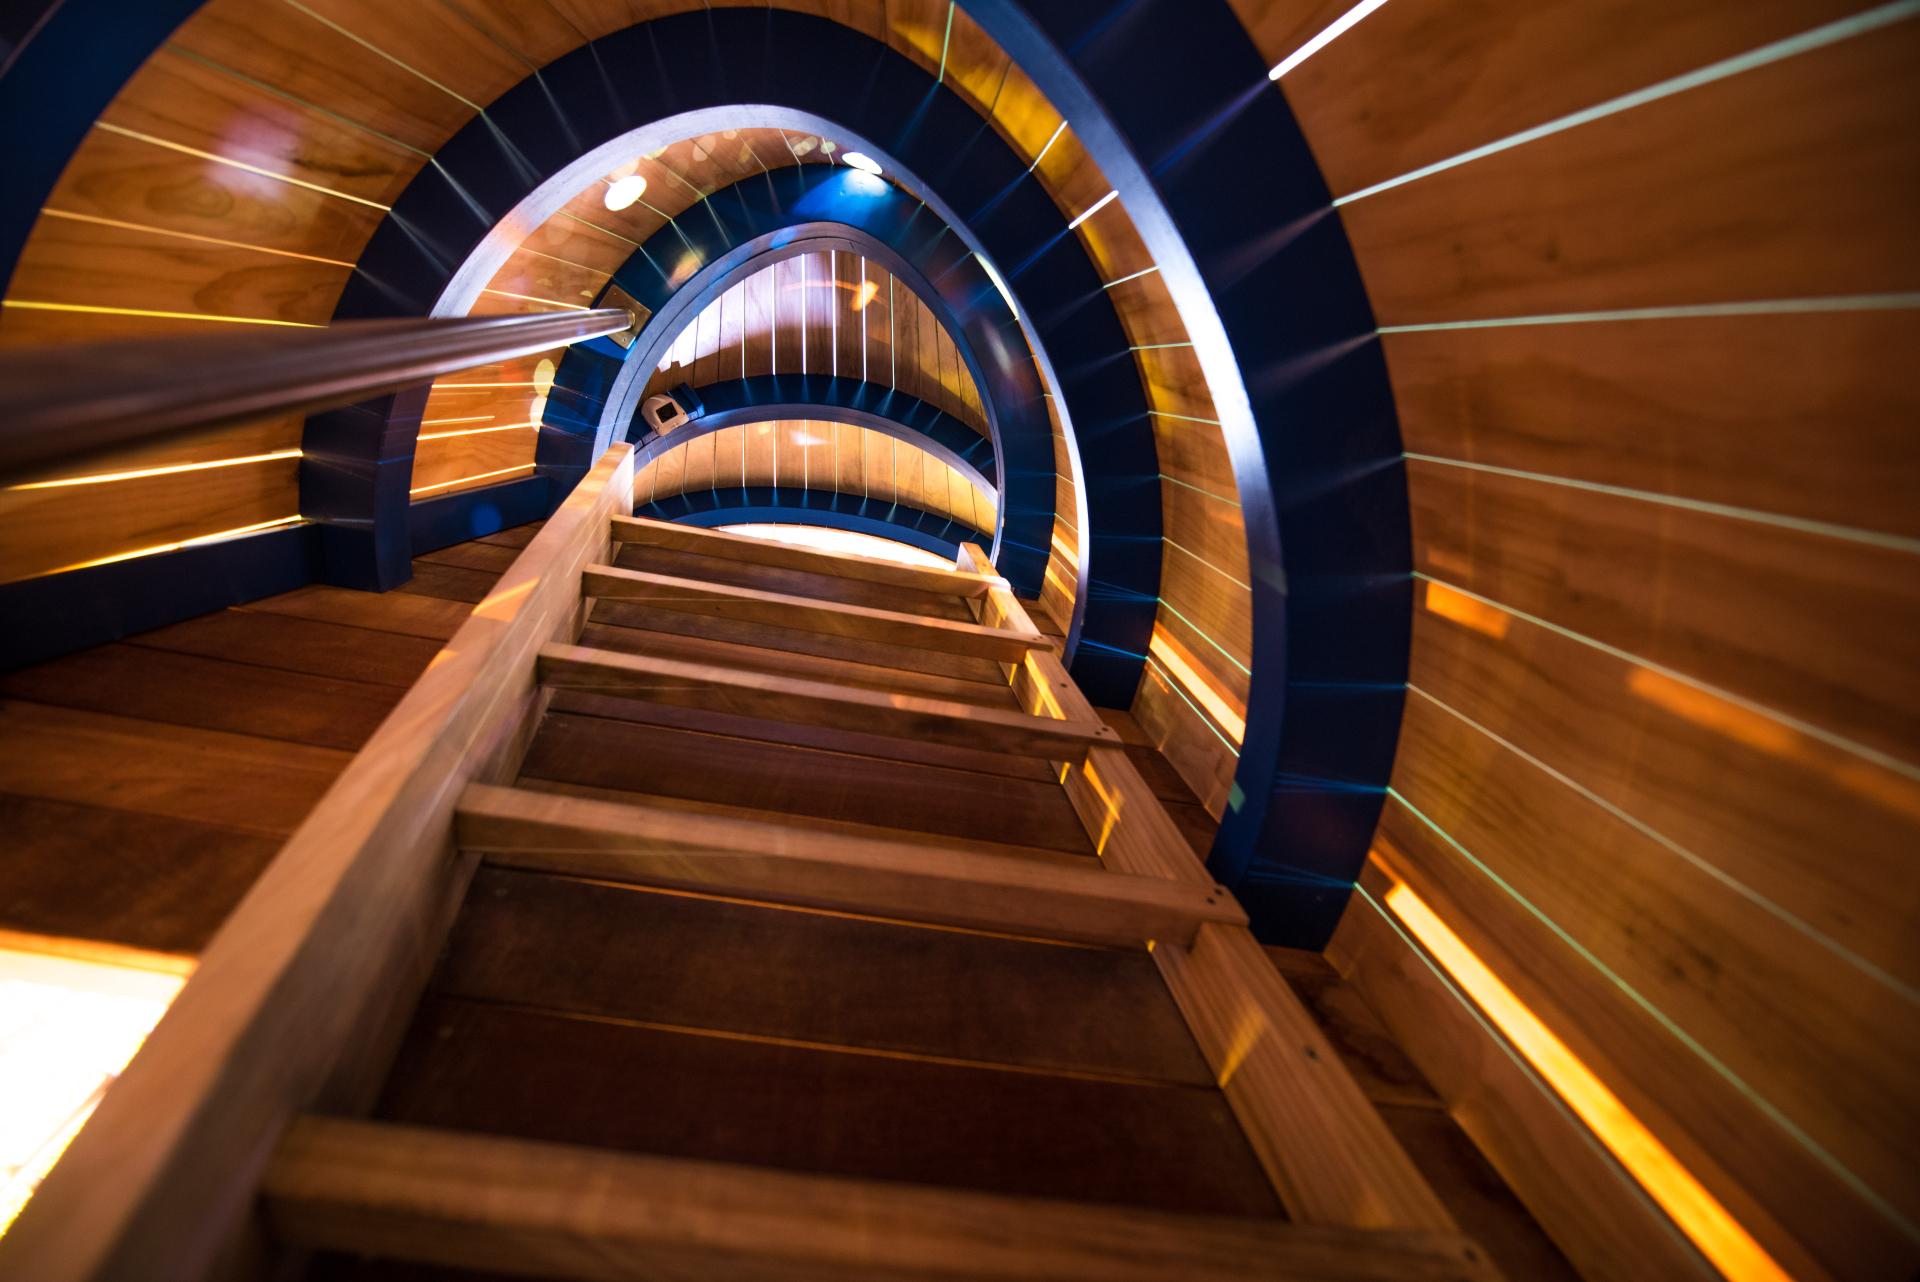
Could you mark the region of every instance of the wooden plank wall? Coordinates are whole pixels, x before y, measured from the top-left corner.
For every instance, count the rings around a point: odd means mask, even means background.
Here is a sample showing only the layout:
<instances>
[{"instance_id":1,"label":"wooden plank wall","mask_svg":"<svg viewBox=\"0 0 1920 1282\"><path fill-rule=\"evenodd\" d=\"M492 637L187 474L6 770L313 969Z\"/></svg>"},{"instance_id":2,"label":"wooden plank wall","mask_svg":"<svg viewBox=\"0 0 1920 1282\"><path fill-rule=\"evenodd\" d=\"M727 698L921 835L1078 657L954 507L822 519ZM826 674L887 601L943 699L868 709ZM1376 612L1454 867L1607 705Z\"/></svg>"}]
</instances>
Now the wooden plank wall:
<instances>
[{"instance_id":1,"label":"wooden plank wall","mask_svg":"<svg viewBox=\"0 0 1920 1282\"><path fill-rule=\"evenodd\" d=\"M830 251L804 254L756 273L715 300L683 331L647 385L648 395L685 383L697 387L743 377L798 373L853 378L892 387L933 405L987 435L979 393L951 337L922 300L879 265L856 254Z\"/></svg>"},{"instance_id":2,"label":"wooden plank wall","mask_svg":"<svg viewBox=\"0 0 1920 1282\"><path fill-rule=\"evenodd\" d=\"M1920 1252L1919 1106L1911 1068L1920 1045L1912 854L1920 845L1920 577L1915 574L1920 399L1897 354L1915 348L1920 259L1911 227L1920 145L1913 128L1920 25L1908 7L1828 1L1453 5L1395 0L1281 80L1336 195L1382 328L1409 459L1418 590L1406 724L1377 846L1374 894L1403 878L1791 1270L1849 1278L1909 1277ZM1482 1141L1589 1276L1648 1276L1619 1240L1650 1222L1527 1085L1503 1102L1475 1080L1499 1061L1476 1023L1429 1036L1435 1013L1404 993L1429 981L1414 951L1373 902L1358 897L1336 946L1435 1080L1456 1081ZM1346 7L1294 0L1235 0L1264 55L1278 63Z\"/></svg>"},{"instance_id":3,"label":"wooden plank wall","mask_svg":"<svg viewBox=\"0 0 1920 1282\"><path fill-rule=\"evenodd\" d=\"M213 330L228 324L324 324L365 240L424 160L482 107L533 69L588 40L635 21L700 8L696 0L425 0L397 7L368 0L211 0L141 69L81 146L34 234L0 312L0 343L39 343ZM1232 766L1248 656L1246 573L1235 490L1208 398L1175 313L1117 200L1077 230L1108 280L1145 272L1113 290L1153 406L1164 474L1165 592L1140 717L1217 810ZM137 503L126 479L67 489L55 501L0 493L0 542L21 550L0 571L14 578L297 515L298 419L288 418L172 448L165 460L224 465L147 480ZM634 245L707 192L765 167L828 160L828 139L749 129L684 141L598 179L532 234L489 284L477 313L582 307ZM1088 209L1109 187L1052 105L972 20L944 0L779 0L777 5L837 20L876 38L941 76L1016 148L1069 217ZM413 483L416 499L508 480L528 472L551 353L442 379L428 403ZM1063 625L1070 616L1078 544L1069 461L1059 452L1061 499L1046 608ZM605 209L606 183L631 171L649 178L645 198L622 212ZM942 395L972 398L941 370ZM141 454L116 472L152 466Z\"/></svg>"},{"instance_id":4,"label":"wooden plank wall","mask_svg":"<svg viewBox=\"0 0 1920 1282\"><path fill-rule=\"evenodd\" d=\"M0 930L188 956L196 955L282 844L537 528L526 526L420 557L407 587L384 596L316 586L204 616L0 676L0 823L8 834L8 858L0 861Z\"/></svg>"},{"instance_id":5,"label":"wooden plank wall","mask_svg":"<svg viewBox=\"0 0 1920 1282\"><path fill-rule=\"evenodd\" d=\"M635 477L635 502L641 505L692 490L740 486L773 486L855 494L884 503L897 503L960 521L991 536L997 518L994 501L946 463L916 447L870 429L828 421L782 420L767 423L738 425L693 438L651 460Z\"/></svg>"}]
</instances>

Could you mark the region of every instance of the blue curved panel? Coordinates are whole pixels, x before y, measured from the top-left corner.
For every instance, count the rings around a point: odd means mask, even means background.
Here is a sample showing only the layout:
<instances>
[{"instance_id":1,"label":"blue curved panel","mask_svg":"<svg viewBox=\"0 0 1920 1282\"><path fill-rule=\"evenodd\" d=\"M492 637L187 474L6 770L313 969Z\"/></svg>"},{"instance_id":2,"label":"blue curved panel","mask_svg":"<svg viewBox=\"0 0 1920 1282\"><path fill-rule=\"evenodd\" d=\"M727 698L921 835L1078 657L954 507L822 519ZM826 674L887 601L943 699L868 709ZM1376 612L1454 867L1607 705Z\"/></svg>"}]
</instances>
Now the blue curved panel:
<instances>
[{"instance_id":1,"label":"blue curved panel","mask_svg":"<svg viewBox=\"0 0 1920 1282\"><path fill-rule=\"evenodd\" d=\"M968 9L1063 111L1122 197L1173 291L1197 343L1222 334L1238 373L1221 412L1247 525L1254 617L1252 684L1235 797L1209 861L1214 876L1235 889L1265 939L1301 947L1321 948L1340 917L1372 840L1397 744L1411 631L1411 546L1404 467L1392 393L1363 282L1330 193L1286 101L1226 0L1137 0L1119 9L1106 0L969 0ZM1165 75L1167 66L1205 67L1206 74Z\"/></svg>"},{"instance_id":2,"label":"blue curved panel","mask_svg":"<svg viewBox=\"0 0 1920 1282\"><path fill-rule=\"evenodd\" d=\"M977 259L923 204L896 187L855 170L815 165L782 169L710 194L703 205L713 217L682 220L647 240L615 273L611 281L651 313L609 379L606 347L570 351L556 378L541 436L540 462L567 489L611 440L630 429L646 381L680 332L728 290L781 259L834 248L876 260L921 299L952 337L981 395L1002 489L996 565L1020 592L1037 596L1046 566L1055 502L1052 437L1041 383L1017 321Z\"/></svg>"},{"instance_id":3,"label":"blue curved panel","mask_svg":"<svg viewBox=\"0 0 1920 1282\"><path fill-rule=\"evenodd\" d=\"M902 222L902 229L934 244L972 240L998 265L1047 359L1080 455L1087 513L1082 534L1089 574L1079 598L1085 612L1073 673L1096 702L1124 707L1137 687L1158 593L1161 530L1157 454L1129 344L1098 275L1059 211L1028 167L964 101L905 58L847 27L788 11L727 8L663 18L608 35L560 59L503 95L449 141L408 187L370 241L335 313L339 318L426 314L495 225L543 182L584 153L654 121L695 110L762 104L828 120L900 163L921 190L954 214L949 226L927 206ZM1017 325L966 335L981 361L1029 359ZM619 370L608 344L595 341L603 362L573 383L581 395L610 394ZM1044 565L1048 539L1003 538L1000 568L1010 576L1013 558ZM1030 479L1007 457L1001 461L1000 486L1011 494L1052 471L1049 430L1046 455ZM1005 521L1022 520L1020 505L1009 503ZM682 219L689 232L712 218Z\"/></svg>"},{"instance_id":4,"label":"blue curved panel","mask_svg":"<svg viewBox=\"0 0 1920 1282\"><path fill-rule=\"evenodd\" d=\"M915 446L953 467L990 498L996 496L995 465L991 441L954 416L893 388L856 379L808 375L771 375L732 380L693 388L698 404L688 408L689 420L666 435L654 433L633 437L640 447L636 468L658 454L700 436L735 425L797 419L832 420L868 428Z\"/></svg>"},{"instance_id":5,"label":"blue curved panel","mask_svg":"<svg viewBox=\"0 0 1920 1282\"><path fill-rule=\"evenodd\" d=\"M909 505L888 503L839 492L766 487L737 487L691 491L635 507L635 515L705 527L752 522L771 522L813 525L891 538L951 559L957 557L961 543L982 541L983 533L967 525Z\"/></svg>"}]
</instances>

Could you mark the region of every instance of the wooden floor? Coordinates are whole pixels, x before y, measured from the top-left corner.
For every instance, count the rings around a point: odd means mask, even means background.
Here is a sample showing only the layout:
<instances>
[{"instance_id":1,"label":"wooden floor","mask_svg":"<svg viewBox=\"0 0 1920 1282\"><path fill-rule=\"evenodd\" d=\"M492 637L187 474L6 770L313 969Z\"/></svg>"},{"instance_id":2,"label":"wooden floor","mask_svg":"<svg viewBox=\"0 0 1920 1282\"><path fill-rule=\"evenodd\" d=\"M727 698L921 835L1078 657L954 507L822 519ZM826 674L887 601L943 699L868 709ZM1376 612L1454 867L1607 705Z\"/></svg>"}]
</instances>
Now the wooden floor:
<instances>
[{"instance_id":1,"label":"wooden floor","mask_svg":"<svg viewBox=\"0 0 1920 1282\"><path fill-rule=\"evenodd\" d=\"M538 527L530 526L416 558L412 582L385 595L315 585L0 675L0 824L12 856L0 861L0 928L195 955L293 830Z\"/></svg>"}]
</instances>

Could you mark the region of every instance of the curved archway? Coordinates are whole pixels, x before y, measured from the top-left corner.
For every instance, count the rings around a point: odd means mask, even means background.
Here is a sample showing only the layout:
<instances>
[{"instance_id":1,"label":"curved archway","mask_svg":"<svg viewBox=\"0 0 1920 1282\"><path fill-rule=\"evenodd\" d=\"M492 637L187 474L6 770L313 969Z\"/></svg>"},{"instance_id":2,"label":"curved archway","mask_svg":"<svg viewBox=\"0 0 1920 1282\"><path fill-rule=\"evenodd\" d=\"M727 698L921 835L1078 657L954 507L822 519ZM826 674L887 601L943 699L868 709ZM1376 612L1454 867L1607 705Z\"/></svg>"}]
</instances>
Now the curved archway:
<instances>
[{"instance_id":1,"label":"curved archway","mask_svg":"<svg viewBox=\"0 0 1920 1282\"><path fill-rule=\"evenodd\" d=\"M789 111L831 127L891 161L928 196L930 212L974 211L941 220L962 245L971 240L989 261L1002 262L1022 319L1046 330L1034 349L1059 390L1054 406L1080 460L1087 510L1082 543L1088 586L1076 599L1083 635L1101 640L1076 655L1075 674L1101 702L1125 705L1139 681L1159 590L1159 505L1143 497L1158 490L1158 461L1138 378L1112 376L1131 348L1097 276L1069 232L1062 214L1017 156L962 101L905 58L831 21L779 11L726 10L663 19L607 35L505 93L442 148L405 191L369 242L336 314L341 318L434 310L452 287L477 288L460 269L499 227L524 230L533 214L523 204L551 175L588 173L604 159L596 150L613 142L628 148L637 120L666 120L750 101L756 112ZM610 94L599 66L626 60L664 68L698 67L701 75L629 78ZM715 67L705 55L717 38L752 54ZM856 94L847 92L846 67L872 67ZM840 69L824 80L809 69L821 64Z\"/></svg>"},{"instance_id":2,"label":"curved archway","mask_svg":"<svg viewBox=\"0 0 1920 1282\"><path fill-rule=\"evenodd\" d=\"M542 441L541 462L565 476L583 468L632 421L648 376L685 325L734 285L789 257L825 249L849 251L876 260L926 303L958 348L980 393L999 478L1001 522L995 549L1002 572L1026 595L1038 594L1054 512L1052 444L1039 377L1015 318L976 256L925 215L926 207L897 188L855 170L791 168L711 194L704 203L714 216L674 230L675 257L638 248L614 275L611 283L651 313L631 346L612 356L605 345L576 345L561 364Z\"/></svg>"}]
</instances>

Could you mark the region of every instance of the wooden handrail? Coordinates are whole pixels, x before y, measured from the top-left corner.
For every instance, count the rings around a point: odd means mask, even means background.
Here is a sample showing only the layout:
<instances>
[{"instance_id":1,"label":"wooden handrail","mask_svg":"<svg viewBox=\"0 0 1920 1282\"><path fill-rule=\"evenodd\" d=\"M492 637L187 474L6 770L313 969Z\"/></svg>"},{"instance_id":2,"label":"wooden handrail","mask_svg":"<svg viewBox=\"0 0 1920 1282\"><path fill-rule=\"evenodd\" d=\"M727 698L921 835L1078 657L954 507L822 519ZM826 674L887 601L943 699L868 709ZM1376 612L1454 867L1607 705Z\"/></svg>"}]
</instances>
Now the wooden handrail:
<instances>
[{"instance_id":1,"label":"wooden handrail","mask_svg":"<svg viewBox=\"0 0 1920 1282\"><path fill-rule=\"evenodd\" d=\"M439 375L631 329L636 319L622 308L548 314L346 322L319 329L233 327L244 332L46 349L20 349L0 354L0 478L11 480L80 462L91 456L268 414L328 408L425 383Z\"/></svg>"},{"instance_id":2,"label":"wooden handrail","mask_svg":"<svg viewBox=\"0 0 1920 1282\"><path fill-rule=\"evenodd\" d=\"M249 1212L275 1136L301 1111L364 1108L385 1070L464 888L472 864L452 859L455 807L467 784L511 778L541 705L534 668L540 646L576 629L582 569L608 553L610 517L630 511L633 451L620 444L604 455L473 612L289 839L202 953L196 972L0 1244L0 1278L56 1282L188 1282L206 1277Z\"/></svg>"}]
</instances>

